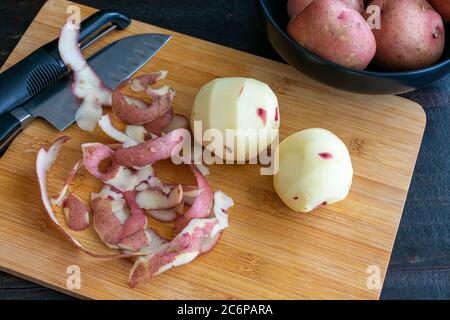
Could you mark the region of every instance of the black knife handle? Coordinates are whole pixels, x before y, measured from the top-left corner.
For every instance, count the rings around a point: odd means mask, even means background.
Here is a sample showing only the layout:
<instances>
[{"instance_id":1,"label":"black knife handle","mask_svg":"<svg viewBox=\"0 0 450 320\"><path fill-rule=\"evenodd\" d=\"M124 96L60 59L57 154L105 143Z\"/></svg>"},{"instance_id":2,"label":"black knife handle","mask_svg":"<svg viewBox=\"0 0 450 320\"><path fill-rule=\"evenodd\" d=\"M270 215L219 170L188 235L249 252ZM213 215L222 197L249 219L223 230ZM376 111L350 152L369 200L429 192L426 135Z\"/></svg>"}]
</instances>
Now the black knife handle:
<instances>
[{"instance_id":1,"label":"black knife handle","mask_svg":"<svg viewBox=\"0 0 450 320\"><path fill-rule=\"evenodd\" d=\"M0 157L2 157L17 136L22 130L23 128L22 122L18 118L12 114L8 112L0 116Z\"/></svg>"},{"instance_id":2,"label":"black knife handle","mask_svg":"<svg viewBox=\"0 0 450 320\"><path fill-rule=\"evenodd\" d=\"M55 39L44 46L38 49L15 65L11 67L0 75L0 115L5 113L16 107L20 106L35 96L44 89L52 85L58 79L67 73L67 69L59 56L58 47L58 39ZM131 21L128 17L119 13L110 11L99 11L86 19L81 23L80 36L80 41L83 41L100 29L111 23L116 25L117 29L122 29L127 27Z\"/></svg>"},{"instance_id":3,"label":"black knife handle","mask_svg":"<svg viewBox=\"0 0 450 320\"><path fill-rule=\"evenodd\" d=\"M1 74L0 75L0 114L7 112L16 107L21 105L36 95L44 89L49 86L61 76L65 73L65 68L42 48L40 48Z\"/></svg>"}]
</instances>

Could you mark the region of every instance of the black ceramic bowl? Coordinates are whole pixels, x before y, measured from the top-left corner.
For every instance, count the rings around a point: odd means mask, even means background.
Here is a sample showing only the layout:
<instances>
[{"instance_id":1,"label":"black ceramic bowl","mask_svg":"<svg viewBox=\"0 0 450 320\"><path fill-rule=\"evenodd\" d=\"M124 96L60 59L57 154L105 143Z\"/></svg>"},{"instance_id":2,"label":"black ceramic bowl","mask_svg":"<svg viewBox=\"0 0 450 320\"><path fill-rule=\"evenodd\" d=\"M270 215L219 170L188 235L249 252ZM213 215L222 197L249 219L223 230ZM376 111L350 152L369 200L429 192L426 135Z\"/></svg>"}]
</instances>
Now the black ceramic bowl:
<instances>
[{"instance_id":1,"label":"black ceramic bowl","mask_svg":"<svg viewBox=\"0 0 450 320\"><path fill-rule=\"evenodd\" d=\"M384 94L398 94L410 91L426 86L450 73L450 26L446 24L446 47L440 60L434 65L417 70L402 72L386 72L371 64L363 71L347 68L320 57L298 44L290 38L286 31L288 22L287 7L287 0L257 0L258 7L270 42L283 59L300 71L320 82L336 88L358 93L379 95Z\"/></svg>"}]
</instances>

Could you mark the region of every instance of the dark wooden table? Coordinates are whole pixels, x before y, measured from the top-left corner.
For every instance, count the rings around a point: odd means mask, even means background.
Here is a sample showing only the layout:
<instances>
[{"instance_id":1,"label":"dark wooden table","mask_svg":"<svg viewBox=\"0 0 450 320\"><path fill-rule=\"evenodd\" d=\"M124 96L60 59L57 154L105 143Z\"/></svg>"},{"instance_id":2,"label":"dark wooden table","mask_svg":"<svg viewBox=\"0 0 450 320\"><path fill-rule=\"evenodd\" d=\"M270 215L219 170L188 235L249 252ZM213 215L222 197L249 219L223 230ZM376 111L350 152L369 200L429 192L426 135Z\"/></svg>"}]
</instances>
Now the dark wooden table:
<instances>
[{"instance_id":1,"label":"dark wooden table","mask_svg":"<svg viewBox=\"0 0 450 320\"><path fill-rule=\"evenodd\" d=\"M390 263L382 294L382 299L450 299L450 75L445 79L429 87L403 96L421 103L426 111L428 119L427 127L411 187ZM281 59L266 41L257 16L253 0L170 0L158 1L136 0L78 0L78 2L98 8L118 10L136 19L255 54L281 61ZM12 1L0 0L0 66L4 62L27 27L45 1L41 0ZM0 272L0 299L70 299L68 296L18 278Z\"/></svg>"}]
</instances>

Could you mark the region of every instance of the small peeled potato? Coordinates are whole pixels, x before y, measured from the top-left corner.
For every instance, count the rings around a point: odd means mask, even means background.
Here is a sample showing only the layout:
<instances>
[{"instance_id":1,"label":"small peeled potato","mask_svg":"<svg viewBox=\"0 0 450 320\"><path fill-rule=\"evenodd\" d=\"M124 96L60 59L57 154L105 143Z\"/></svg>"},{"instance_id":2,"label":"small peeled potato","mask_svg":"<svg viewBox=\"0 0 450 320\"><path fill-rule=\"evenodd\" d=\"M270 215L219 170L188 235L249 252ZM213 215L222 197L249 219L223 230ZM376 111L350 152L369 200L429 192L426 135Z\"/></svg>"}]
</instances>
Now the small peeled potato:
<instances>
[{"instance_id":1,"label":"small peeled potato","mask_svg":"<svg viewBox=\"0 0 450 320\"><path fill-rule=\"evenodd\" d=\"M312 128L294 134L285 139L279 146L279 169L274 178L274 187L278 195L288 207L297 212L309 212L323 205L328 205L344 199L348 194L352 181L353 172L351 160L347 147L338 137L328 130L317 128Z\"/></svg>"},{"instance_id":2,"label":"small peeled potato","mask_svg":"<svg viewBox=\"0 0 450 320\"><path fill-rule=\"evenodd\" d=\"M274 137L271 135L272 129L278 130L280 122L277 97L268 85L255 79L233 77L229 78L218 78L203 86L197 94L191 113L191 125L196 141L201 144L210 151L223 159L230 159L241 161L253 159L270 145ZM207 130L219 132L223 138L223 150L216 150L217 146L204 136ZM203 140L196 132L196 123L201 123ZM227 138L227 130L235 133Z\"/></svg>"}]
</instances>

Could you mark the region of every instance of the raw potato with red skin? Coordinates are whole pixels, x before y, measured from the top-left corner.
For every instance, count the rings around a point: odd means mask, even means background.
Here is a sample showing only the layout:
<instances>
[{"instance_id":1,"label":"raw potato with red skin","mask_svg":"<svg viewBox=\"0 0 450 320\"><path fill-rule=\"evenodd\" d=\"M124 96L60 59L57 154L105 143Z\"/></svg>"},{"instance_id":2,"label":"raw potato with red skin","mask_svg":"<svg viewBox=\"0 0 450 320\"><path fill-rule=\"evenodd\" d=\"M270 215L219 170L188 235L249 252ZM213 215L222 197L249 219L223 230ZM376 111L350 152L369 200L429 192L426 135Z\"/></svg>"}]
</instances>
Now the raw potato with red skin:
<instances>
[{"instance_id":1,"label":"raw potato with red skin","mask_svg":"<svg viewBox=\"0 0 450 320\"><path fill-rule=\"evenodd\" d=\"M374 29L373 33L376 39L377 45L377 51L374 60L380 67L390 70L397 70L399 71L417 69L431 65L437 62L443 53L445 42L445 31L442 19L439 15L427 1L423 0L374 0L369 4L378 6L382 9L381 20L381 29Z\"/></svg>"},{"instance_id":2,"label":"raw potato with red skin","mask_svg":"<svg viewBox=\"0 0 450 320\"><path fill-rule=\"evenodd\" d=\"M292 18L305 9L313 0L289 0L287 6L288 14L290 18ZM339 0L346 4L348 6L354 9L360 13L361 15L364 11L364 1L362 0Z\"/></svg>"},{"instance_id":3,"label":"raw potato with red skin","mask_svg":"<svg viewBox=\"0 0 450 320\"><path fill-rule=\"evenodd\" d=\"M364 18L355 10L349 7L340 1L334 0L315 0L304 10L297 15L289 22L287 30L288 34L297 42L309 50L326 59L341 65L351 68L362 70L370 63L374 56L376 51L376 44L374 36L369 26Z\"/></svg>"},{"instance_id":4,"label":"raw potato with red skin","mask_svg":"<svg viewBox=\"0 0 450 320\"><path fill-rule=\"evenodd\" d=\"M172 113L173 89L165 86L155 90L148 87L166 76L167 72L152 73L128 81L113 92L103 86L101 80L88 65L82 56L78 46L78 31L69 21L62 29L59 47L62 58L73 70L75 77L73 92L83 100L77 122L83 130L92 130L98 122L103 131L119 143L111 145L96 143L82 144L83 159L75 164L59 193L50 199L47 188L47 174L56 160L60 150L69 137L60 137L48 147L43 147L37 152L36 167L42 200L48 216L53 224L78 248L85 253L97 258L114 258L138 256L147 257L143 266L138 259L130 274L130 287L135 285L171 268L191 261L200 254L210 251L217 243L224 229L228 227L228 209L234 204L230 198L221 193L215 197L199 168L204 168L200 165L191 163L186 156L181 157L179 153L189 133L186 129L187 118ZM82 167L105 184L101 191L91 193L91 200L93 228L106 246L119 252L112 254L97 254L87 249L58 222L52 204L61 207L66 216L67 227L75 231L81 231L89 226L90 208L68 190L77 172ZM151 164L172 157L183 160L191 168L200 186L187 188L187 198L183 196L183 185L164 185L155 175ZM165 222L177 221L178 235L172 240L164 239L148 226L147 214ZM101 106L112 104L114 113L129 125L123 133L113 126L109 116L102 116ZM135 91L145 91L154 99L149 106L140 100L120 94L120 90L125 84ZM185 201L191 208L184 213Z\"/></svg>"}]
</instances>

